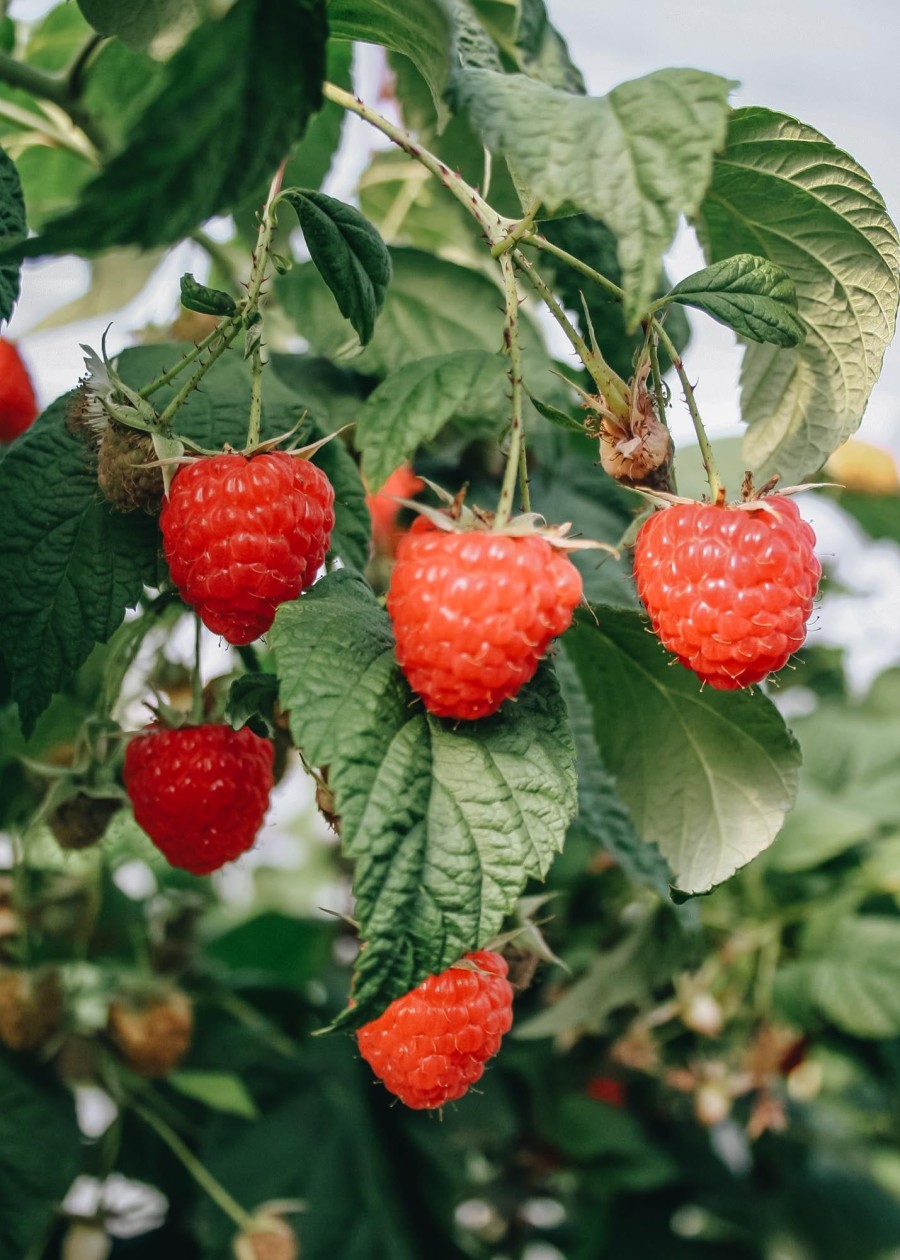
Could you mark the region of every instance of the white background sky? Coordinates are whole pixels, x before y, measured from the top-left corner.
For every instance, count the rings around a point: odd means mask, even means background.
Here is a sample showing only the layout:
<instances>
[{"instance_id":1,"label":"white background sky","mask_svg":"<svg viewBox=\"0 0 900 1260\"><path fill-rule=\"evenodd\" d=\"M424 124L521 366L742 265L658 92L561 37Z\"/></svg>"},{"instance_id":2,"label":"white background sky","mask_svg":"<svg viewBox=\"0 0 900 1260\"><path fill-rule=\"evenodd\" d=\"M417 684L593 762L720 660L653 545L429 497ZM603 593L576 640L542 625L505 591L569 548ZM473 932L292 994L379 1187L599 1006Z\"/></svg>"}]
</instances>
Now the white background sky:
<instances>
[{"instance_id":1,"label":"white background sky","mask_svg":"<svg viewBox=\"0 0 900 1260\"><path fill-rule=\"evenodd\" d=\"M624 0L547 0L550 16L566 37L592 94L602 94L620 82L668 66L695 66L740 81L732 97L734 105L760 104L793 115L819 129L867 168L896 222L900 215L900 147L897 140L900 99L897 49L900 44L900 6L891 0L859 0L851 6L828 0L692 0L678 5L665 0L647 0L639 6ZM855 590L855 596L831 595L824 603L817 630L823 639L852 645L855 674L861 687L879 668L900 657L900 551L891 544L873 544L826 506L807 498L823 555L835 557L835 573ZM21 301L10 325L10 336L20 339L44 404L72 385L83 368L78 342L98 343L106 318L48 331L34 331L46 314L84 292L89 274L83 262L62 259L26 264ZM686 358L705 420L712 434L740 432L739 389L740 352L730 331L690 311L694 336ZM109 344L114 351L129 342L128 330L172 317L179 276L185 269L204 274L205 256L190 245L174 252L143 296L118 313ZM859 435L900 455L900 341L890 347ZM348 198L367 149L378 141L354 118L350 151L333 174L330 192ZM704 265L692 232L681 230L666 261L675 280ZM359 91L372 94L378 81L377 52L366 50L359 60ZM13 0L8 9L14 18L31 21L53 5L47 0ZM690 422L682 409L673 426L678 440L690 440Z\"/></svg>"}]
</instances>

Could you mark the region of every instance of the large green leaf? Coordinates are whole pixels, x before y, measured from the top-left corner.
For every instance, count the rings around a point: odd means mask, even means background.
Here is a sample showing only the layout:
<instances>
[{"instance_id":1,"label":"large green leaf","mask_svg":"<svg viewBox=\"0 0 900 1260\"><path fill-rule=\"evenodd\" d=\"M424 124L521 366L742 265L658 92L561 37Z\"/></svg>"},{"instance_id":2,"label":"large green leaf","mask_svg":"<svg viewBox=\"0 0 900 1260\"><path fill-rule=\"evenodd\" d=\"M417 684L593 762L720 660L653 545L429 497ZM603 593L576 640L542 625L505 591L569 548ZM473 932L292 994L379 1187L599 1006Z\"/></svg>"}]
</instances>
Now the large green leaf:
<instances>
[{"instance_id":1,"label":"large green leaf","mask_svg":"<svg viewBox=\"0 0 900 1260\"><path fill-rule=\"evenodd\" d=\"M2 1048L0 1054L0 1254L11 1257L23 1257L34 1253L35 1244L50 1227L55 1209L77 1174L80 1163L80 1139L73 1097L48 1069L40 1069Z\"/></svg>"},{"instance_id":2,"label":"large green leaf","mask_svg":"<svg viewBox=\"0 0 900 1260\"><path fill-rule=\"evenodd\" d=\"M95 465L83 440L65 427L66 398L52 404L0 462L0 523L7 544L0 551L0 584L5 593L0 610L0 647L12 677L12 688L26 734L57 691L87 656L94 643L106 641L155 574L156 526L144 513L116 514L98 493Z\"/></svg>"},{"instance_id":3,"label":"large green leaf","mask_svg":"<svg viewBox=\"0 0 900 1260\"><path fill-rule=\"evenodd\" d=\"M508 361L499 355L478 349L430 357L406 364L380 384L368 398L359 415L356 431L356 445L362 453L362 468L370 491L378 490L397 466L412 456L418 446L434 437L451 418L486 409L493 414L505 401Z\"/></svg>"},{"instance_id":4,"label":"large green leaf","mask_svg":"<svg viewBox=\"0 0 900 1260\"><path fill-rule=\"evenodd\" d=\"M318 108L325 65L325 0L238 0L219 21L202 24L170 61L160 90L130 132L126 146L83 191L78 208L52 222L24 250L30 255L68 251L92 253L115 245L136 244L148 247L178 240L211 216L228 210L259 189L304 130L311 114Z\"/></svg>"},{"instance_id":5,"label":"large green leaf","mask_svg":"<svg viewBox=\"0 0 900 1260\"><path fill-rule=\"evenodd\" d=\"M578 772L578 814L575 825L615 859L630 880L651 886L662 895L667 895L672 879L671 872L656 846L638 836L629 812L617 794L613 777L604 766L594 733L594 714L571 659L567 653L560 652L555 667L566 704L577 756Z\"/></svg>"},{"instance_id":6,"label":"large green leaf","mask_svg":"<svg viewBox=\"0 0 900 1260\"><path fill-rule=\"evenodd\" d=\"M896 1037L900 1032L900 919L866 914L829 923L820 941L815 957L801 960L796 966L802 969L813 1002L830 1021L851 1035L869 1038Z\"/></svg>"},{"instance_id":7,"label":"large green leaf","mask_svg":"<svg viewBox=\"0 0 900 1260\"><path fill-rule=\"evenodd\" d=\"M763 256L785 270L794 281L807 336L803 345L791 351L752 345L746 352L742 374L742 412L749 429L745 439L746 465L794 482L814 471L858 426L894 330L900 288L898 235L866 171L812 127L762 108L745 108L733 113L725 148L715 160L712 183L695 221L711 262L743 251Z\"/></svg>"},{"instance_id":8,"label":"large green leaf","mask_svg":"<svg viewBox=\"0 0 900 1260\"><path fill-rule=\"evenodd\" d=\"M202 20L207 5L204 0L131 0L125 5L119 0L78 0L79 7L87 20L100 35L116 36L126 44L141 51L148 49L162 36L168 41L175 41Z\"/></svg>"},{"instance_id":9,"label":"large green leaf","mask_svg":"<svg viewBox=\"0 0 900 1260\"><path fill-rule=\"evenodd\" d=\"M354 894L364 947L357 968L351 1022L364 1022L431 972L438 972L497 932L529 877L543 878L576 809L574 755L564 708L551 672L547 668L498 714L477 723L454 723L434 718L414 702L396 663L388 618L362 581L343 571L326 577L300 600L279 610L270 638L281 683L281 704L290 712L293 735L310 763L327 766L345 853L355 861Z\"/></svg>"},{"instance_id":10,"label":"large green leaf","mask_svg":"<svg viewBox=\"0 0 900 1260\"><path fill-rule=\"evenodd\" d=\"M656 843L671 867L678 887L687 892L704 892L724 880L771 844L796 796L800 750L775 707L759 692L720 692L701 688L697 678L679 665L670 665L637 614L599 607L597 624L584 618L561 641L577 673L593 715L594 739L641 838Z\"/></svg>"},{"instance_id":11,"label":"large green leaf","mask_svg":"<svg viewBox=\"0 0 900 1260\"><path fill-rule=\"evenodd\" d=\"M743 336L755 341L786 347L797 346L805 337L804 326L797 312L797 298L795 284L783 269L760 257L750 254L736 254L689 276L675 285L668 296L679 303L697 307Z\"/></svg>"},{"instance_id":12,"label":"large green leaf","mask_svg":"<svg viewBox=\"0 0 900 1260\"><path fill-rule=\"evenodd\" d=\"M444 99L450 71L451 27L445 6L432 0L328 0L327 11L329 31L333 38L378 44L407 57L414 63L429 86L438 115L444 123L450 117Z\"/></svg>"},{"instance_id":13,"label":"large green leaf","mask_svg":"<svg viewBox=\"0 0 900 1260\"><path fill-rule=\"evenodd\" d=\"M334 306L334 300L312 264L298 266L277 282L277 293L289 316L316 352L332 357L352 357L352 367L359 372L382 376L395 371L408 362L428 356L470 349L500 351L503 342L502 290L484 274L416 249L390 249L393 273L385 304L372 340L360 354L358 339L352 336ZM547 363L541 335L524 315L519 324L526 364Z\"/></svg>"},{"instance_id":14,"label":"large green leaf","mask_svg":"<svg viewBox=\"0 0 900 1260\"><path fill-rule=\"evenodd\" d=\"M15 164L5 152L0 149L0 250L14 245L24 238L26 231L25 210L21 184ZM8 320L19 295L20 266L18 262L5 261L0 264L0 321Z\"/></svg>"},{"instance_id":15,"label":"large green leaf","mask_svg":"<svg viewBox=\"0 0 900 1260\"><path fill-rule=\"evenodd\" d=\"M377 230L357 209L321 192L301 189L290 189L281 194L297 214L312 261L332 293L342 314L349 320L363 346L372 339L377 315L382 308L391 275L391 257Z\"/></svg>"},{"instance_id":16,"label":"large green leaf","mask_svg":"<svg viewBox=\"0 0 900 1260\"><path fill-rule=\"evenodd\" d=\"M294 147L284 173L283 187L300 186L306 188L319 188L329 171L340 146L346 112L341 106L326 100L311 120L302 138ZM326 76L328 81L348 91L352 90L352 45L329 40L326 50Z\"/></svg>"},{"instance_id":17,"label":"large green leaf","mask_svg":"<svg viewBox=\"0 0 900 1260\"><path fill-rule=\"evenodd\" d=\"M457 80L457 94L490 148L505 154L530 191L551 213L564 206L585 211L607 223L618 239L628 322L635 322L647 306L657 284L663 254L673 238L679 215L697 211L711 176L713 156L725 139L730 82L713 74L687 69L665 70L622 84L603 98L576 97L520 75L505 75L483 69L466 69Z\"/></svg>"}]
</instances>

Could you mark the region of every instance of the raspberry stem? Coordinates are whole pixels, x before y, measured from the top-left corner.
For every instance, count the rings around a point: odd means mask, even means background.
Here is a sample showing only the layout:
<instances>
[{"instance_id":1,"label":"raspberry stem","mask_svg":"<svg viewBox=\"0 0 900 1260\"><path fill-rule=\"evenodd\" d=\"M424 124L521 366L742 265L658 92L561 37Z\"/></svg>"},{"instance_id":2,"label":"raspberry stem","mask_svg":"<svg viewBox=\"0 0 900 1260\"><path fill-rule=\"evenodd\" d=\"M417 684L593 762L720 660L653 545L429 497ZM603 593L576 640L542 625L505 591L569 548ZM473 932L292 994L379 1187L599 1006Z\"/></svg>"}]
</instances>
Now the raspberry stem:
<instances>
[{"instance_id":1,"label":"raspberry stem","mask_svg":"<svg viewBox=\"0 0 900 1260\"><path fill-rule=\"evenodd\" d=\"M507 252L499 258L503 275L506 300L504 331L504 345L510 361L511 402L512 414L507 462L494 524L499 528L506 525L512 513L517 477L521 477L527 491L527 480L522 467L525 457L522 411L522 374L521 351L519 340L519 300L514 262Z\"/></svg>"},{"instance_id":2,"label":"raspberry stem","mask_svg":"<svg viewBox=\"0 0 900 1260\"><path fill-rule=\"evenodd\" d=\"M202 355L225 330L225 325L235 322L240 317L232 316L222 322L183 356L175 366L141 388L139 392L140 396L146 399L161 388L170 383L187 367Z\"/></svg>"},{"instance_id":3,"label":"raspberry stem","mask_svg":"<svg viewBox=\"0 0 900 1260\"><path fill-rule=\"evenodd\" d=\"M213 1176L169 1125L152 1111L134 1098L128 1098L127 1105L152 1128L193 1178L223 1212L241 1231L248 1231L253 1228L254 1222L251 1216Z\"/></svg>"},{"instance_id":4,"label":"raspberry stem","mask_svg":"<svg viewBox=\"0 0 900 1260\"><path fill-rule=\"evenodd\" d=\"M718 469L717 463L697 406L694 392L677 349L661 323L654 317L652 321L652 329L666 350L682 385L687 406L693 423L710 489L711 502L716 503L723 503L725 498L725 488Z\"/></svg>"}]
</instances>

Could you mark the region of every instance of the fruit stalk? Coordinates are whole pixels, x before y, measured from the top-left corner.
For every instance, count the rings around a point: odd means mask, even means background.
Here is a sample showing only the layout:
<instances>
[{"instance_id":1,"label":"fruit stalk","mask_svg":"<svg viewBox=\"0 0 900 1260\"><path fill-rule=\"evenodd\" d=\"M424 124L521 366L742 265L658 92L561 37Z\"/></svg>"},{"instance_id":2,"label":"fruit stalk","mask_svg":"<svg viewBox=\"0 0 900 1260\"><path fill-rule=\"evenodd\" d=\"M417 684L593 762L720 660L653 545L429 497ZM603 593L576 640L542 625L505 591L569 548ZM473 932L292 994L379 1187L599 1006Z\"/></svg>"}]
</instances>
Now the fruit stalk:
<instances>
[{"instance_id":1,"label":"fruit stalk","mask_svg":"<svg viewBox=\"0 0 900 1260\"><path fill-rule=\"evenodd\" d=\"M182 1140L166 1122L134 1098L128 1098L127 1105L153 1129L198 1184L240 1230L246 1231L254 1227L253 1218L213 1176Z\"/></svg>"},{"instance_id":2,"label":"fruit stalk","mask_svg":"<svg viewBox=\"0 0 900 1260\"><path fill-rule=\"evenodd\" d=\"M322 84L322 95L328 100L357 115L381 132L411 157L431 172L481 225L492 247L505 241L507 230L514 228L515 221L502 218L458 172L452 172L446 164L416 141L409 133L398 127L369 107L357 97L329 82Z\"/></svg>"},{"instance_id":3,"label":"fruit stalk","mask_svg":"<svg viewBox=\"0 0 900 1260\"><path fill-rule=\"evenodd\" d=\"M716 503L724 502L725 490L711 446L697 406L693 388L689 380L681 358L675 345L660 322L655 317L652 321L652 329L666 350L680 380L697 438L710 489L711 502Z\"/></svg>"},{"instance_id":4,"label":"fruit stalk","mask_svg":"<svg viewBox=\"0 0 900 1260\"><path fill-rule=\"evenodd\" d=\"M498 529L506 525L513 511L513 502L517 477L527 483L522 471L525 453L522 413L522 375L521 352L518 333L519 298L516 282L515 266L508 253L502 255L499 260L503 274L506 299L504 331L504 345L510 361L509 377L511 384L511 424L507 462L495 522Z\"/></svg>"},{"instance_id":5,"label":"fruit stalk","mask_svg":"<svg viewBox=\"0 0 900 1260\"><path fill-rule=\"evenodd\" d=\"M239 321L240 316L233 316L223 321L200 341L195 344L192 350L186 352L175 366L141 388L139 392L140 396L146 399L161 388L170 383L187 367L202 355L204 351L211 347L214 341L226 331L226 325Z\"/></svg>"},{"instance_id":6,"label":"fruit stalk","mask_svg":"<svg viewBox=\"0 0 900 1260\"><path fill-rule=\"evenodd\" d=\"M627 386L606 363L598 349L589 347L568 319L552 291L526 256L516 249L513 253L515 264L538 294L553 317L570 342L582 363L591 376L610 410L627 420L631 414L631 405Z\"/></svg>"}]
</instances>

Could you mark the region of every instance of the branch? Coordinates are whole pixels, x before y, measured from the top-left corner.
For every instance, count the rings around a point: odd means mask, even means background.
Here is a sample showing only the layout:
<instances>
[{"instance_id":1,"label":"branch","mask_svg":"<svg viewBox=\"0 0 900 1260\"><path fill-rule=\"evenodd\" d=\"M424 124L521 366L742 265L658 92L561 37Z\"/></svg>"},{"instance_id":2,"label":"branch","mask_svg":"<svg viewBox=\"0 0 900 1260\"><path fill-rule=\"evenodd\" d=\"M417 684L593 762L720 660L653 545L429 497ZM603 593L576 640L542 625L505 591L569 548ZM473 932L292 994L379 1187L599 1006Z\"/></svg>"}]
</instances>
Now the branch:
<instances>
[{"instance_id":1,"label":"branch","mask_svg":"<svg viewBox=\"0 0 900 1260\"><path fill-rule=\"evenodd\" d=\"M0 53L0 80L15 88L19 88L41 99L48 101L62 109L101 153L106 148L106 139L97 127L93 118L82 106L77 98L71 91L67 78L49 74L35 67L11 57L4 53Z\"/></svg>"}]
</instances>

